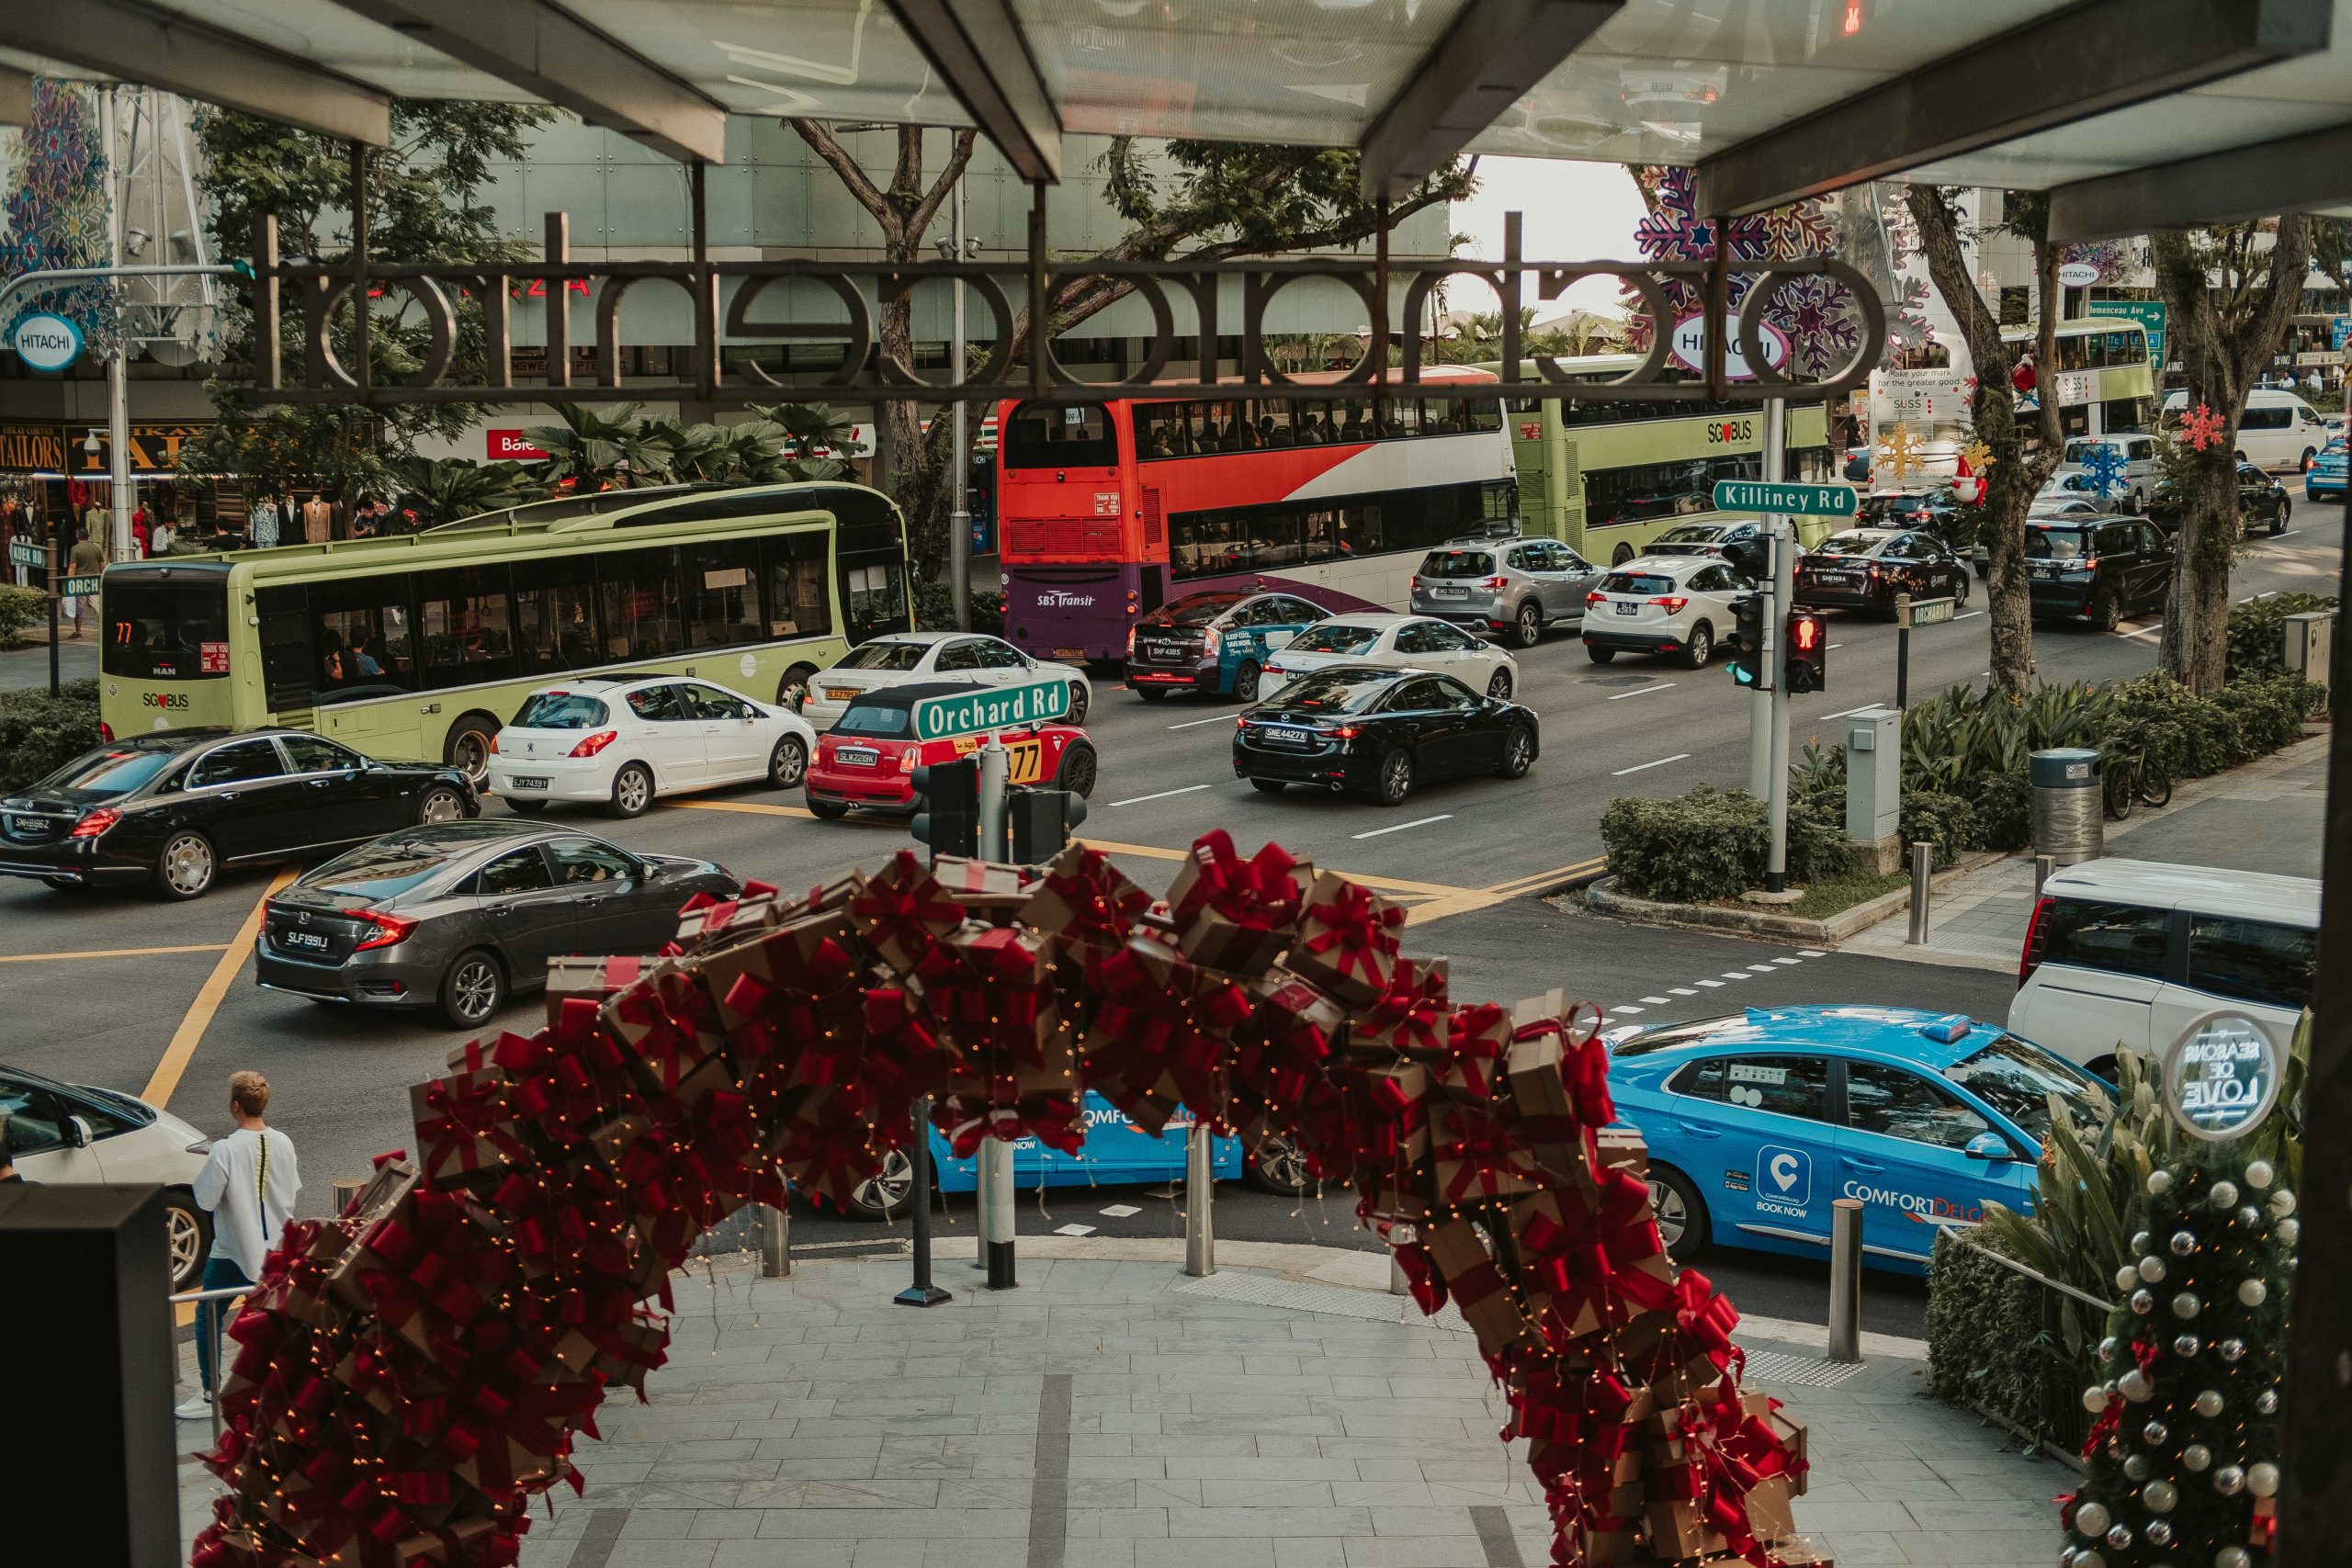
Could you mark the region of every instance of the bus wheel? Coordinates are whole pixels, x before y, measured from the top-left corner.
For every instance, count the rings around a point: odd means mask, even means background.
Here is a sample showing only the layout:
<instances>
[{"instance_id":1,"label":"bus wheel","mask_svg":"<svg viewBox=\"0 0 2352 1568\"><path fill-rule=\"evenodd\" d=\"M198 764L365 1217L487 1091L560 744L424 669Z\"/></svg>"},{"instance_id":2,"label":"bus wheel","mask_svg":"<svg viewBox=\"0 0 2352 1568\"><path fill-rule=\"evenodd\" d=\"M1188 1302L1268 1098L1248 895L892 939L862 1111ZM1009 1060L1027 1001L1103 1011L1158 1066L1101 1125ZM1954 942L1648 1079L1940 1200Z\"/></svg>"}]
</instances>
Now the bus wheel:
<instances>
[{"instance_id":1,"label":"bus wheel","mask_svg":"<svg viewBox=\"0 0 2352 1568\"><path fill-rule=\"evenodd\" d=\"M500 721L491 715L478 711L464 714L452 727L445 744L445 762L460 770L479 787L486 778L492 740L501 727Z\"/></svg>"},{"instance_id":2,"label":"bus wheel","mask_svg":"<svg viewBox=\"0 0 2352 1568\"><path fill-rule=\"evenodd\" d=\"M775 705L797 714L801 713L809 694L810 682L816 672L814 667L805 663L796 663L787 670L778 682Z\"/></svg>"},{"instance_id":3,"label":"bus wheel","mask_svg":"<svg viewBox=\"0 0 2352 1568\"><path fill-rule=\"evenodd\" d=\"M1622 541L1616 545L1611 557L1612 567L1622 567L1634 558L1635 552L1629 544Z\"/></svg>"}]
</instances>

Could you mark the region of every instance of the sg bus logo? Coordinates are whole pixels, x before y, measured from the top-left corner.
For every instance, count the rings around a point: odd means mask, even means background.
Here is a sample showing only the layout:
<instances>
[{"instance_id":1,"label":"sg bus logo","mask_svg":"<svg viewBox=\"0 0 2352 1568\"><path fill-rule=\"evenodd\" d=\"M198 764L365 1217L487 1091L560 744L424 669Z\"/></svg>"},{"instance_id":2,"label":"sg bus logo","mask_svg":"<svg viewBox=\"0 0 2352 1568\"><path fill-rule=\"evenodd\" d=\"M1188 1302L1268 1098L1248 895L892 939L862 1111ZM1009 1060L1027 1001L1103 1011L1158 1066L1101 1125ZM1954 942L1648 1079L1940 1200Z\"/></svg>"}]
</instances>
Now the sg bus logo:
<instances>
[{"instance_id":1,"label":"sg bus logo","mask_svg":"<svg viewBox=\"0 0 2352 1568\"><path fill-rule=\"evenodd\" d=\"M190 701L187 694L147 693L141 694L139 700L141 705L158 709L183 710L188 708Z\"/></svg>"},{"instance_id":2,"label":"sg bus logo","mask_svg":"<svg viewBox=\"0 0 2352 1568\"><path fill-rule=\"evenodd\" d=\"M1749 442L1755 440L1755 423L1752 416L1736 419L1711 422L1706 426L1706 440L1709 445L1724 445Z\"/></svg>"}]
</instances>

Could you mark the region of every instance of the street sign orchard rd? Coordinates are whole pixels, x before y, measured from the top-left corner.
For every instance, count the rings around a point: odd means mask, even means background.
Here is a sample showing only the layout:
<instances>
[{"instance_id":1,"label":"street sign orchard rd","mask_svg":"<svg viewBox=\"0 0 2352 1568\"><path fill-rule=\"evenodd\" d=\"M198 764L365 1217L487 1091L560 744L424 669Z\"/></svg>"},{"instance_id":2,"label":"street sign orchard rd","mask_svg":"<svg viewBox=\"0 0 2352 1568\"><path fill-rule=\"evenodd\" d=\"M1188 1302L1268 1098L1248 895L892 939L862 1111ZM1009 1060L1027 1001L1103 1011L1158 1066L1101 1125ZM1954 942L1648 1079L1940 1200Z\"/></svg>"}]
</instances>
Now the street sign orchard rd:
<instances>
[{"instance_id":1,"label":"street sign orchard rd","mask_svg":"<svg viewBox=\"0 0 2352 1568\"><path fill-rule=\"evenodd\" d=\"M986 733L1000 728L1061 719L1069 709L1069 687L1062 681L1045 681L1016 686L980 689L950 696L919 698L913 705L912 721L917 739L930 741Z\"/></svg>"},{"instance_id":2,"label":"street sign orchard rd","mask_svg":"<svg viewBox=\"0 0 2352 1568\"><path fill-rule=\"evenodd\" d=\"M57 371L71 366L80 355L84 345L81 332L72 321L53 313L37 312L20 319L10 334L10 344L29 368L41 371Z\"/></svg>"},{"instance_id":3,"label":"street sign orchard rd","mask_svg":"<svg viewBox=\"0 0 2352 1568\"><path fill-rule=\"evenodd\" d=\"M1716 511L1759 514L1780 513L1842 518L1854 518L1859 509L1859 492L1853 485L1832 482L1804 482L1727 479L1715 482L1713 500Z\"/></svg>"},{"instance_id":4,"label":"street sign orchard rd","mask_svg":"<svg viewBox=\"0 0 2352 1568\"><path fill-rule=\"evenodd\" d=\"M2164 1063L2163 1099L2180 1128L2196 1138L2222 1142L2251 1132L2272 1109L2280 1090L2283 1062L2278 1046L2262 1025L2244 1015L2224 1010L2204 1014L2185 1030Z\"/></svg>"}]
</instances>

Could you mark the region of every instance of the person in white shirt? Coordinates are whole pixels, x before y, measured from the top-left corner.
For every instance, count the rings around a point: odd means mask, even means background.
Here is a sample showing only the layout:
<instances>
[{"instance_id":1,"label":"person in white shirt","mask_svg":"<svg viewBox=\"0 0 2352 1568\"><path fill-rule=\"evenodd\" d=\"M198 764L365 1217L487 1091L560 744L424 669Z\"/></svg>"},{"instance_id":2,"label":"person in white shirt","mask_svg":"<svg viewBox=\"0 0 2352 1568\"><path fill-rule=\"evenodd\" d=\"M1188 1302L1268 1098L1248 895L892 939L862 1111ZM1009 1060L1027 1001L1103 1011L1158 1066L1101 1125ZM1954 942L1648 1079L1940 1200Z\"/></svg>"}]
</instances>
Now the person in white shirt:
<instances>
[{"instance_id":1,"label":"person in white shirt","mask_svg":"<svg viewBox=\"0 0 2352 1568\"><path fill-rule=\"evenodd\" d=\"M159 517L153 524L151 530L150 558L167 557L172 553L175 541L175 532L172 525L168 519Z\"/></svg>"},{"instance_id":2,"label":"person in white shirt","mask_svg":"<svg viewBox=\"0 0 2352 1568\"><path fill-rule=\"evenodd\" d=\"M300 1190L295 1150L287 1135L264 1124L271 1090L260 1073L243 1069L230 1076L230 1107L237 1130L213 1143L193 1186L195 1200L212 1216L212 1240L200 1284L207 1291L251 1284L258 1280L265 1259L278 1239ZM203 1419L209 1415L216 1384L213 1339L224 1300L198 1303L197 1338L200 1382L198 1393L175 1409L179 1419Z\"/></svg>"}]
</instances>

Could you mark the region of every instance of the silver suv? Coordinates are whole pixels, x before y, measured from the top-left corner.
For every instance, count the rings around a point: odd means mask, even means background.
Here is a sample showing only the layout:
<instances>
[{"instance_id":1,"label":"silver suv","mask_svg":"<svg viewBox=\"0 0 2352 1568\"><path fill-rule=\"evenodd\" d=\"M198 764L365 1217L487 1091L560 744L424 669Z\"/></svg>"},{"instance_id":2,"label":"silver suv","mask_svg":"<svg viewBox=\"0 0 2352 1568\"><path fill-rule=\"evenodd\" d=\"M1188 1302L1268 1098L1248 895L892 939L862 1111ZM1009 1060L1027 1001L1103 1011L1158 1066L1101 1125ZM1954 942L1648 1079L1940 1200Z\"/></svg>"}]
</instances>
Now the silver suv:
<instances>
[{"instance_id":1,"label":"silver suv","mask_svg":"<svg viewBox=\"0 0 2352 1568\"><path fill-rule=\"evenodd\" d=\"M1534 647L1545 627L1557 624L1581 625L1589 594L1604 573L1565 544L1549 538L1462 539L1430 551L1410 583L1410 611L1445 620L1494 640L1507 640L1518 648Z\"/></svg>"}]
</instances>

